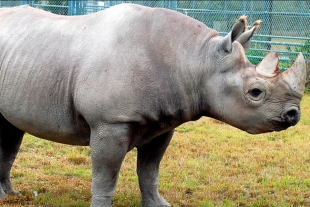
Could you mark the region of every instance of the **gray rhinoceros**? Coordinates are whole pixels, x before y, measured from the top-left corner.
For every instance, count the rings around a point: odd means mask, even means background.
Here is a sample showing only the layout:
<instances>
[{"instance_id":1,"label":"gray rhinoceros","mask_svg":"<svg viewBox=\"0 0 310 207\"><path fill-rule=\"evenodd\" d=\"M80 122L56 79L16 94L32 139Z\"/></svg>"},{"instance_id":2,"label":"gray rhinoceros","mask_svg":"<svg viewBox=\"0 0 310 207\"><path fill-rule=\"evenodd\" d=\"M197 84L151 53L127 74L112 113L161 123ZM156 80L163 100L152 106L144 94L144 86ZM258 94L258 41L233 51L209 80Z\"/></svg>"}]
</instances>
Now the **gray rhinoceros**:
<instances>
[{"instance_id":1,"label":"gray rhinoceros","mask_svg":"<svg viewBox=\"0 0 310 207\"><path fill-rule=\"evenodd\" d=\"M152 8L131 4L121 4L99 12L84 16L60 16L27 6L0 9L0 98L0 197L4 199L6 194L16 194L11 185L10 178L11 168L25 132L52 141L75 145L89 145L91 149L92 169L92 207L110 206L122 162L127 152L136 147L138 152L137 171L142 198L142 206L169 206L168 202L158 193L158 177L159 165L173 134L174 128L185 122L198 119L202 116L213 117L252 134L283 130L296 124L300 118L300 103L305 87L305 63L302 53L298 56L293 66L282 74L278 67L279 58L275 52L270 52L257 67L250 63L244 53L249 47L250 39L260 22L256 22L252 28L248 31L244 15L239 19L225 37L219 36L218 32L192 18L171 10L159 8Z\"/></svg>"}]
</instances>

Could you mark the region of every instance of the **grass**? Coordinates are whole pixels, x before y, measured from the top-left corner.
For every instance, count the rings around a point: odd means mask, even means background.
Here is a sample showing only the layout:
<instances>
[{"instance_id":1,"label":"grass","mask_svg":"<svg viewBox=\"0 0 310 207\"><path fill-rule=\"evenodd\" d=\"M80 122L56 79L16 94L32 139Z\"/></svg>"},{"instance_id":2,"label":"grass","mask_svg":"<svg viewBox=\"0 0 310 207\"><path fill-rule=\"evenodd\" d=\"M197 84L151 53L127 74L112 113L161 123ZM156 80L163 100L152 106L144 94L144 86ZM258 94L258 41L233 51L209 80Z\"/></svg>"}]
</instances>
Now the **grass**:
<instances>
[{"instance_id":1,"label":"grass","mask_svg":"<svg viewBox=\"0 0 310 207\"><path fill-rule=\"evenodd\" d=\"M302 117L298 125L282 132L277 132L258 135L250 135L221 122L207 118L203 118L195 122L189 122L177 128L173 139L161 164L160 179L160 193L175 207L194 207L198 206L209 207L269 207L310 206L310 129L310 95L305 95L302 101ZM90 205L91 164L89 156L89 147L82 147L68 146L47 141L26 135L20 151L14 164L11 176L14 187L21 192L23 196L11 196L0 202L0 206L7 207L85 207ZM122 167L116 193L113 202L113 206L118 207L139 206L140 196L135 168L136 158L136 149L127 154Z\"/></svg>"}]
</instances>

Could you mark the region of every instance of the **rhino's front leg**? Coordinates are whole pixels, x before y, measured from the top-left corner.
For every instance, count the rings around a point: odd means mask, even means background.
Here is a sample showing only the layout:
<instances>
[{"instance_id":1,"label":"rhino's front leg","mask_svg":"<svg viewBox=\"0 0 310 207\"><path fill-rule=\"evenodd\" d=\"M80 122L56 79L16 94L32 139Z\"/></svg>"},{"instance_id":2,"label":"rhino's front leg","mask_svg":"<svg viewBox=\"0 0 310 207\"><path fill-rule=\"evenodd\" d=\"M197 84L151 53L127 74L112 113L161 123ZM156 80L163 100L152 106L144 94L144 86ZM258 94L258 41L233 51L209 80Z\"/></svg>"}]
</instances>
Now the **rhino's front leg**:
<instances>
[{"instance_id":1,"label":"rhino's front leg","mask_svg":"<svg viewBox=\"0 0 310 207\"><path fill-rule=\"evenodd\" d=\"M14 190L13 190L10 179L10 174L11 168L20 147L24 133L24 132L18 129L7 121L0 113L0 199L4 199L6 195L6 194L15 195L19 194L20 193Z\"/></svg>"},{"instance_id":2,"label":"rhino's front leg","mask_svg":"<svg viewBox=\"0 0 310 207\"><path fill-rule=\"evenodd\" d=\"M139 148L138 149L137 169L137 173L139 178L139 185L142 196L141 206L145 207L159 207L170 206L170 204L159 194L158 189L158 181L159 165L162 158L169 144L173 134L174 130L172 130L155 138L149 143Z\"/></svg>"},{"instance_id":3,"label":"rhino's front leg","mask_svg":"<svg viewBox=\"0 0 310 207\"><path fill-rule=\"evenodd\" d=\"M90 145L91 149L92 169L92 186L91 190L92 196L92 200L91 207L111 207L111 201L114 194L120 168L123 160L125 156L128 149L128 127L121 125L109 125L103 124L91 130L91 136Z\"/></svg>"}]
</instances>

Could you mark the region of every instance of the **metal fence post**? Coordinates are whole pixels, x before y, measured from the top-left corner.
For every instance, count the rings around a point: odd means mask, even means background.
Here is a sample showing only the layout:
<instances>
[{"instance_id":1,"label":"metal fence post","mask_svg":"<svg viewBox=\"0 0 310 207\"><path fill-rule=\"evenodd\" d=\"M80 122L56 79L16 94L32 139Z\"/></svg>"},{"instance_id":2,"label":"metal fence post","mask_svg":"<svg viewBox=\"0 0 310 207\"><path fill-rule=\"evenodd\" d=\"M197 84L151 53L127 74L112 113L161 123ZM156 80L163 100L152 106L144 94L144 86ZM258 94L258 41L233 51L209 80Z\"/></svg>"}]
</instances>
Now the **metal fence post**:
<instances>
[{"instance_id":1,"label":"metal fence post","mask_svg":"<svg viewBox=\"0 0 310 207\"><path fill-rule=\"evenodd\" d=\"M170 0L168 5L168 9L169 8L173 10L177 10L178 5L178 1L176 0Z\"/></svg>"},{"instance_id":2,"label":"metal fence post","mask_svg":"<svg viewBox=\"0 0 310 207\"><path fill-rule=\"evenodd\" d=\"M246 10L247 0L243 0L243 15L247 14L246 13Z\"/></svg>"},{"instance_id":3,"label":"metal fence post","mask_svg":"<svg viewBox=\"0 0 310 207\"><path fill-rule=\"evenodd\" d=\"M76 11L76 15L81 15L85 12L83 11L84 9L84 4L83 6L84 2L85 1L76 1L75 4Z\"/></svg>"},{"instance_id":4,"label":"metal fence post","mask_svg":"<svg viewBox=\"0 0 310 207\"><path fill-rule=\"evenodd\" d=\"M211 16L209 12L208 13L207 11L206 16L204 23L209 26L212 25L212 21L210 17L211 17ZM205 9L211 10L211 4L210 0L208 0L207 3L207 8Z\"/></svg>"},{"instance_id":5,"label":"metal fence post","mask_svg":"<svg viewBox=\"0 0 310 207\"><path fill-rule=\"evenodd\" d=\"M32 0L20 0L20 5L28 4L28 5L32 6L34 1ZM0 2L0 4L1 4L1 3Z\"/></svg>"},{"instance_id":6,"label":"metal fence post","mask_svg":"<svg viewBox=\"0 0 310 207\"><path fill-rule=\"evenodd\" d=\"M74 12L75 8L75 0L70 0L69 2L69 6L68 11L69 9L68 13L71 17L72 16L76 13Z\"/></svg>"},{"instance_id":7,"label":"metal fence post","mask_svg":"<svg viewBox=\"0 0 310 207\"><path fill-rule=\"evenodd\" d=\"M266 26L265 34L267 35L271 35L272 33L272 13L271 15L273 4L273 0L265 0L263 5L265 14L263 17L263 21ZM271 49L271 43L267 43L269 44L266 44L266 49L269 50ZM271 42L271 37L267 37L267 41L270 42Z\"/></svg>"},{"instance_id":8,"label":"metal fence post","mask_svg":"<svg viewBox=\"0 0 310 207\"><path fill-rule=\"evenodd\" d=\"M254 5L252 4L254 4L252 0L250 2L250 16L249 21L252 22L253 22L253 9Z\"/></svg>"},{"instance_id":9,"label":"metal fence post","mask_svg":"<svg viewBox=\"0 0 310 207\"><path fill-rule=\"evenodd\" d=\"M224 1L224 18L225 22L228 22L228 4L229 2L228 1ZM229 31L230 31L230 27L227 23L226 25L226 30Z\"/></svg>"},{"instance_id":10,"label":"metal fence post","mask_svg":"<svg viewBox=\"0 0 310 207\"><path fill-rule=\"evenodd\" d=\"M297 31L299 36L300 36L302 32L301 32L302 30L303 24L304 26L303 22L303 18L299 18L298 25L298 30ZM298 8L300 12L303 11L303 6L306 6L301 4L304 2L300 2L299 4L298 2Z\"/></svg>"}]
</instances>

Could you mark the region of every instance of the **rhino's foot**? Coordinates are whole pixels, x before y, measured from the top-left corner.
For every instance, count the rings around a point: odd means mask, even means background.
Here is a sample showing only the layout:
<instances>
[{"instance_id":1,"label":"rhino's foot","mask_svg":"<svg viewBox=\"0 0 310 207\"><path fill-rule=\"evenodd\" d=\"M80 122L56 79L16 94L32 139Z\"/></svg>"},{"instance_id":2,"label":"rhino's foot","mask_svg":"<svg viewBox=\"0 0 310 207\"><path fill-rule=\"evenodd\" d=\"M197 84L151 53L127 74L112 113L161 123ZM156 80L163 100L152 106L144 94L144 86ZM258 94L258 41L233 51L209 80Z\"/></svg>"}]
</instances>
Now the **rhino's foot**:
<instances>
[{"instance_id":1,"label":"rhino's foot","mask_svg":"<svg viewBox=\"0 0 310 207\"><path fill-rule=\"evenodd\" d=\"M169 207L171 206L163 197L159 196L158 197L154 199L155 198L149 199L142 199L141 202L141 206L144 207Z\"/></svg>"},{"instance_id":2,"label":"rhino's foot","mask_svg":"<svg viewBox=\"0 0 310 207\"><path fill-rule=\"evenodd\" d=\"M111 201L111 197L106 196L105 198L104 196L100 198L96 196L97 197L93 196L92 195L92 199L91 206L89 207L112 207Z\"/></svg>"},{"instance_id":3,"label":"rhino's foot","mask_svg":"<svg viewBox=\"0 0 310 207\"><path fill-rule=\"evenodd\" d=\"M5 199L6 195L1 186L0 187L0 200L4 200Z\"/></svg>"},{"instance_id":4,"label":"rhino's foot","mask_svg":"<svg viewBox=\"0 0 310 207\"><path fill-rule=\"evenodd\" d=\"M0 187L0 201L1 199L3 200L6 196L7 195L14 195L12 196L16 195L20 196L22 194L19 192L14 190L11 185L10 182L4 182L4 184L1 184Z\"/></svg>"},{"instance_id":5,"label":"rhino's foot","mask_svg":"<svg viewBox=\"0 0 310 207\"><path fill-rule=\"evenodd\" d=\"M12 189L11 190L6 192L8 195L19 196L21 196L21 193Z\"/></svg>"}]
</instances>

